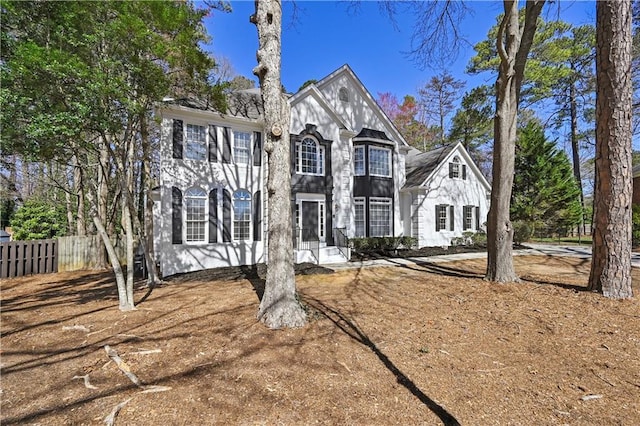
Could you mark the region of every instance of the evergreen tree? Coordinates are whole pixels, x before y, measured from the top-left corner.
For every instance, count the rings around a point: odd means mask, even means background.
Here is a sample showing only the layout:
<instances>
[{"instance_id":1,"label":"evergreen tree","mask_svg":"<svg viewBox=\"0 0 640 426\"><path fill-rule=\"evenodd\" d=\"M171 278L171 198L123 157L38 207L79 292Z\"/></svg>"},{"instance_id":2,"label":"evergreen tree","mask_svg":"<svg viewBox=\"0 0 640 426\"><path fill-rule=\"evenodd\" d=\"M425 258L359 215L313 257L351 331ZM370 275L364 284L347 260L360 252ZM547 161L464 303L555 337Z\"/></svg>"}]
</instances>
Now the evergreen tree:
<instances>
[{"instance_id":1,"label":"evergreen tree","mask_svg":"<svg viewBox=\"0 0 640 426\"><path fill-rule=\"evenodd\" d=\"M511 207L511 218L515 221L527 222L532 233L537 229L545 228L552 232L566 230L580 223L582 212L579 189L572 172L571 164L565 152L557 149L554 143L547 140L542 126L536 122L531 122L521 130L516 150L514 183Z\"/></svg>"},{"instance_id":2,"label":"evergreen tree","mask_svg":"<svg viewBox=\"0 0 640 426\"><path fill-rule=\"evenodd\" d=\"M20 208L16 212L10 222L13 234L12 235L13 240L29 240L48 239L60 236L64 236L66 232L65 210L46 202L34 199L28 201Z\"/></svg>"}]
</instances>

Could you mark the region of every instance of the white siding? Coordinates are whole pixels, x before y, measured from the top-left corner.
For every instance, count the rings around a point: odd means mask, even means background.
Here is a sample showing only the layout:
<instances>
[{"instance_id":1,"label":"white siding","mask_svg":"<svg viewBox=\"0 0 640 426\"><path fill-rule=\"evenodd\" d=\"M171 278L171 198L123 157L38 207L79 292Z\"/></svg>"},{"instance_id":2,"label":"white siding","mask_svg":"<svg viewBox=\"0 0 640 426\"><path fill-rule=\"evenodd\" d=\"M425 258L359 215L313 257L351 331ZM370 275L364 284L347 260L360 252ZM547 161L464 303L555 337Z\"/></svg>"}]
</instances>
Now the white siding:
<instances>
[{"instance_id":1,"label":"white siding","mask_svg":"<svg viewBox=\"0 0 640 426\"><path fill-rule=\"evenodd\" d=\"M463 235L463 205L479 206L480 216L480 225L483 230L489 207L488 192L485 186L469 164L465 155L459 150L455 150L448 158L458 155L462 164L467 165L467 180L449 178L449 170L448 161L442 162L434 172L431 179L424 187L421 192L423 198L420 204L420 231L419 246L447 246L451 244L451 239ZM447 224L447 229L436 232L435 217L436 205L454 205L454 231L450 231Z\"/></svg>"}]
</instances>

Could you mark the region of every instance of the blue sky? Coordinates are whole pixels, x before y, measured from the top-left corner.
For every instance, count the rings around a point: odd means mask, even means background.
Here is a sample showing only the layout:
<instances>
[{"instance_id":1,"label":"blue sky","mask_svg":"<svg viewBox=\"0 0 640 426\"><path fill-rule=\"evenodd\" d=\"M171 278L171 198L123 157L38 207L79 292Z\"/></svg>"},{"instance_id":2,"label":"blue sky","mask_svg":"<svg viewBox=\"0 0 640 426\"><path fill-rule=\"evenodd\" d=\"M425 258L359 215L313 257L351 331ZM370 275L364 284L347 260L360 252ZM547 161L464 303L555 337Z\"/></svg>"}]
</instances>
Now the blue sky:
<instances>
[{"instance_id":1,"label":"blue sky","mask_svg":"<svg viewBox=\"0 0 640 426\"><path fill-rule=\"evenodd\" d=\"M401 98L407 94L415 94L419 88L442 69L420 69L404 52L409 51L415 16L408 13L398 15L396 29L375 1L360 1L358 13L350 10L351 1L310 1L296 0L297 18L293 16L293 3L285 1L283 14L282 71L282 81L288 92L295 92L308 79L321 79L347 62L375 98L379 92L390 92ZM248 21L255 8L254 1L232 1L233 12L228 14L216 11L204 22L213 38L210 48L214 55L226 57L231 63L236 73L255 80L251 69L256 65L257 33L256 27ZM466 91L483 83L493 83L495 78L488 76L469 76L464 73L467 64L473 53L472 45L486 38L487 31L495 22L496 17L502 10L502 1L466 1L473 11L465 20L462 31L470 44L467 49L461 52L457 61L447 66L447 70L457 78L467 81ZM577 25L595 22L595 2L564 0L559 3L547 5L543 14L547 16L560 14L560 18Z\"/></svg>"}]
</instances>

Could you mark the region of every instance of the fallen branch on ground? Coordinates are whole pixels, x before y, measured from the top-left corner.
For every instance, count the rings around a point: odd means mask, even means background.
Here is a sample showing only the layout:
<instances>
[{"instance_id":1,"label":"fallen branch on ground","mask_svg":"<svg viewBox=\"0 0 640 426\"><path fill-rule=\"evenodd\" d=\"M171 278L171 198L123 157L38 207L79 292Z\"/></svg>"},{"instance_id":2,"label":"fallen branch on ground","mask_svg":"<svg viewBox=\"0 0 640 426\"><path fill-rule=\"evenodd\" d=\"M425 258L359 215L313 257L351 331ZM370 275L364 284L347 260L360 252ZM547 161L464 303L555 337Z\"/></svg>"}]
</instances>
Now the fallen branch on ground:
<instances>
[{"instance_id":1,"label":"fallen branch on ground","mask_svg":"<svg viewBox=\"0 0 640 426\"><path fill-rule=\"evenodd\" d=\"M152 386L144 386L138 377L133 373L128 365L117 353L117 352L108 345L105 345L104 348L106 352L110 359L114 361L120 370L137 386L143 390L142 393L148 393L161 392L171 390L172 387L151 385ZM155 351L146 351L151 353L155 353ZM159 349L156 351L160 351Z\"/></svg>"},{"instance_id":2,"label":"fallen branch on ground","mask_svg":"<svg viewBox=\"0 0 640 426\"><path fill-rule=\"evenodd\" d=\"M89 382L89 374L82 376L75 376L71 379L83 379L85 387L89 389L97 389L99 388L93 385Z\"/></svg>"},{"instance_id":3,"label":"fallen branch on ground","mask_svg":"<svg viewBox=\"0 0 640 426\"><path fill-rule=\"evenodd\" d=\"M115 350L110 347L109 345L105 345L104 348L107 354L116 364L121 371L137 386L142 388L142 384L139 378L132 372L130 368L120 357Z\"/></svg>"},{"instance_id":4,"label":"fallen branch on ground","mask_svg":"<svg viewBox=\"0 0 640 426\"><path fill-rule=\"evenodd\" d=\"M89 332L90 330L90 329L82 325L75 325L71 326L63 326L62 329L65 330L76 330L85 332Z\"/></svg>"},{"instance_id":5,"label":"fallen branch on ground","mask_svg":"<svg viewBox=\"0 0 640 426\"><path fill-rule=\"evenodd\" d=\"M156 353L160 353L162 352L161 349L154 349L152 350L141 350L133 352L130 352L127 354L132 355L146 355Z\"/></svg>"},{"instance_id":6,"label":"fallen branch on ground","mask_svg":"<svg viewBox=\"0 0 640 426\"><path fill-rule=\"evenodd\" d=\"M132 398L130 398L126 400L115 406L109 415L105 417L104 421L107 426L113 426L115 422L115 419L119 412Z\"/></svg>"}]
</instances>

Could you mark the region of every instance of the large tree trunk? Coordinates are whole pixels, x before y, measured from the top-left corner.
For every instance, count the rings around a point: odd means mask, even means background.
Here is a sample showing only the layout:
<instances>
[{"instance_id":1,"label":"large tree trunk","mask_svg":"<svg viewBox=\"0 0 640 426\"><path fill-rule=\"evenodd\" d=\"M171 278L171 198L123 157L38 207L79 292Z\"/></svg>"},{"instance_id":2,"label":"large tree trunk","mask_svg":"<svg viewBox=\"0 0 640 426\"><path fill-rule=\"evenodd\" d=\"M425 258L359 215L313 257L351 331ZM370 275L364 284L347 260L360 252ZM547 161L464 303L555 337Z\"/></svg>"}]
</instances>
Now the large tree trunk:
<instances>
[{"instance_id":1,"label":"large tree trunk","mask_svg":"<svg viewBox=\"0 0 640 426\"><path fill-rule=\"evenodd\" d=\"M103 225L106 227L108 223L108 191L109 165L109 152L102 137L101 137L98 144L99 150L99 162L97 170L97 215ZM99 269L106 268L107 264L107 260L105 255L105 251L101 250L96 255L96 267Z\"/></svg>"},{"instance_id":2,"label":"large tree trunk","mask_svg":"<svg viewBox=\"0 0 640 426\"><path fill-rule=\"evenodd\" d=\"M141 242L144 252L147 274L147 282L150 287L160 282L158 271L155 263L153 230L154 226L153 217L153 201L151 197L151 192L153 189L153 181L151 171L151 144L149 136L146 113L140 114L140 132L143 154L141 180L142 178L141 193L144 194L143 200L144 206L143 221L144 225L141 229Z\"/></svg>"},{"instance_id":3,"label":"large tree trunk","mask_svg":"<svg viewBox=\"0 0 640 426\"><path fill-rule=\"evenodd\" d=\"M101 220L96 216L94 216L93 220L99 235L101 236L113 268L117 286L119 302L119 307L121 311L126 311L134 309L133 298L129 299L127 295L126 283L123 271L112 243L105 229Z\"/></svg>"},{"instance_id":4,"label":"large tree trunk","mask_svg":"<svg viewBox=\"0 0 640 426\"><path fill-rule=\"evenodd\" d=\"M280 0L260 0L255 2L256 12L251 19L257 26L259 42L257 54L258 64L252 72L259 77L264 107L265 125L265 149L268 159L267 189L269 210L268 215L268 264L265 288L257 316L268 328L300 327L306 325L306 315L296 296L291 219L290 193L291 189L289 125L290 115L288 102L282 91L281 78L281 34L282 6Z\"/></svg>"},{"instance_id":5,"label":"large tree trunk","mask_svg":"<svg viewBox=\"0 0 640 426\"><path fill-rule=\"evenodd\" d=\"M510 208L513 180L519 94L524 74L524 70L537 25L537 20L545 0L527 1L523 28L519 23L518 1L504 1L505 14L499 29L496 46L500 56L500 64L496 88L496 114L494 122L494 141L491 204L488 216L487 229L487 248L488 252L486 280L500 282L510 282L519 280L513 265L512 249L513 239L513 227L510 220Z\"/></svg>"},{"instance_id":6,"label":"large tree trunk","mask_svg":"<svg viewBox=\"0 0 640 426\"><path fill-rule=\"evenodd\" d=\"M83 169L79 159L78 154L77 154L72 157L74 171L73 175L74 187L76 193L77 199L76 231L76 235L81 236L86 236L85 203L85 197L83 175Z\"/></svg>"},{"instance_id":7,"label":"large tree trunk","mask_svg":"<svg viewBox=\"0 0 640 426\"><path fill-rule=\"evenodd\" d=\"M632 194L632 103L631 58L632 37L631 32L631 2L619 0L596 2L596 36L597 40L596 63L597 90L596 95L596 137L593 256L588 288L611 298L632 298L631 268Z\"/></svg>"}]
</instances>

